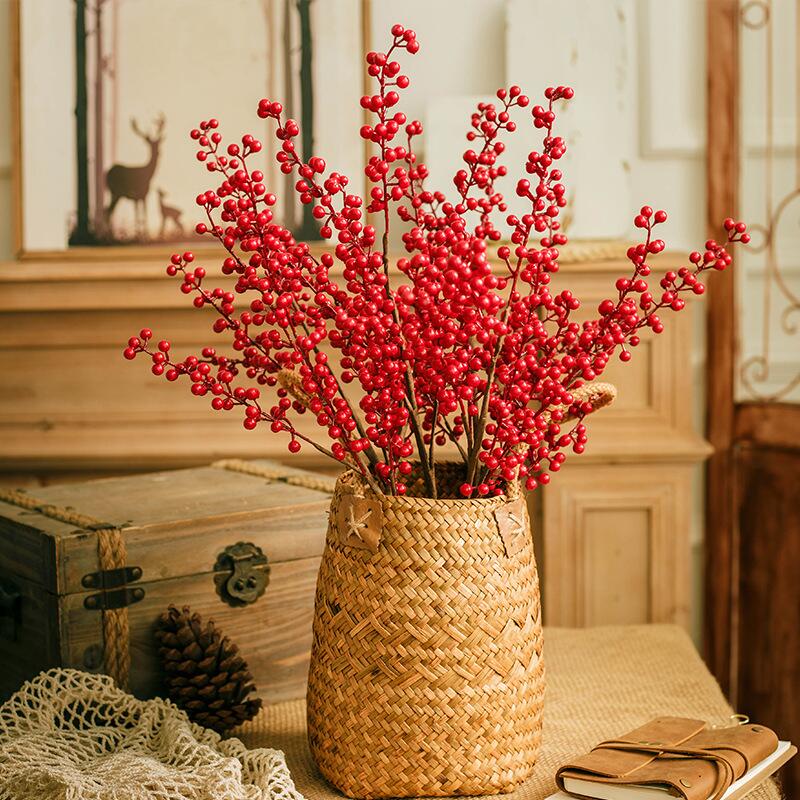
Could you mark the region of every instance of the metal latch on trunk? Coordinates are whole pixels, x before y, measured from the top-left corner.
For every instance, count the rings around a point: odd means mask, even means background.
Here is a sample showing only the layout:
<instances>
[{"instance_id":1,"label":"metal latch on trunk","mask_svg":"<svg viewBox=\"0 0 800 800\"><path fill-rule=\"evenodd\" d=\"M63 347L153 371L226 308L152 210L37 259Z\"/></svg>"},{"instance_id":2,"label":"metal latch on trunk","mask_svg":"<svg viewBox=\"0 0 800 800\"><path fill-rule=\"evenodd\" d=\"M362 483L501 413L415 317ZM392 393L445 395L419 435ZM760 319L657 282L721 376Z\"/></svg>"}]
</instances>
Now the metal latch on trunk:
<instances>
[{"instance_id":1,"label":"metal latch on trunk","mask_svg":"<svg viewBox=\"0 0 800 800\"><path fill-rule=\"evenodd\" d=\"M145 595L145 590L141 587L132 587L128 585L141 579L143 572L139 566L127 566L122 568L93 572L82 577L82 585L88 589L99 589L98 593L88 595L84 600L84 606L91 610L103 610L123 608L141 601Z\"/></svg>"},{"instance_id":2,"label":"metal latch on trunk","mask_svg":"<svg viewBox=\"0 0 800 800\"><path fill-rule=\"evenodd\" d=\"M218 557L214 566L214 579L218 594L224 602L233 607L238 607L253 603L264 593L269 581L269 569L268 558L259 547L252 543L240 542L226 548Z\"/></svg>"}]
</instances>

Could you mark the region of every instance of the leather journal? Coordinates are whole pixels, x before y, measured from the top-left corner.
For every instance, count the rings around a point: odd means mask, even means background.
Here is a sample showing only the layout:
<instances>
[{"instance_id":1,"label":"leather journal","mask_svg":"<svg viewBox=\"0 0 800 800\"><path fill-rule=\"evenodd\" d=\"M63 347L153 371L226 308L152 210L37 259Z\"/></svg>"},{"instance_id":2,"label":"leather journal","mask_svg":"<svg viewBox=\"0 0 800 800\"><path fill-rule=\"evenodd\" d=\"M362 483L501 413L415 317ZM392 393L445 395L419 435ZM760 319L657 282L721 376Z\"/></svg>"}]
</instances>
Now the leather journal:
<instances>
[{"instance_id":1,"label":"leather journal","mask_svg":"<svg viewBox=\"0 0 800 800\"><path fill-rule=\"evenodd\" d=\"M662 790L665 799L671 796L692 800L719 800L743 776L766 759L780 754L779 741L774 732L764 726L748 723L719 728L709 728L704 721L671 717L659 717L619 738L600 743L591 752L561 767L556 774L557 785L572 796L595 797L614 797L613 787L638 787ZM760 781L780 766L776 757ZM794 747L788 746L781 764L797 751Z\"/></svg>"}]
</instances>

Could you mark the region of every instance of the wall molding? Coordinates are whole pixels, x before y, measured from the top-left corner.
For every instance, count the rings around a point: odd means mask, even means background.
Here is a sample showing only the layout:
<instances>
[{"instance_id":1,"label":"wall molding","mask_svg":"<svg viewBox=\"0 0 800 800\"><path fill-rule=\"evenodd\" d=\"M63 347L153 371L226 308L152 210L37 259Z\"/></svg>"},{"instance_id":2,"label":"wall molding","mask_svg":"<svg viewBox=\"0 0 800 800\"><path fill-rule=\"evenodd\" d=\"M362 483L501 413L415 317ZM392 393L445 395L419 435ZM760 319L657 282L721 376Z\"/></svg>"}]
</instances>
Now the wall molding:
<instances>
[{"instance_id":1,"label":"wall molding","mask_svg":"<svg viewBox=\"0 0 800 800\"><path fill-rule=\"evenodd\" d=\"M703 5L692 0L678 0L665 4L659 0L643 0L634 6L637 15L636 34L640 68L638 97L639 101L640 154L643 158L658 159L702 158L706 149L706 136L702 102L697 104L696 114L688 113L686 105L679 100L686 97L685 93L671 94L670 87L703 86L698 80L687 82L680 77L673 79L668 69L666 76L658 74L657 65L664 63L658 56L660 43L673 40L659 21L659 13L669 17L679 14L697 15L695 26L680 26L686 30L699 29L698 43L702 41ZM699 63L680 61L679 69L688 63L687 70L700 76L704 70L699 47L687 47L680 50L683 55L688 54Z\"/></svg>"}]
</instances>

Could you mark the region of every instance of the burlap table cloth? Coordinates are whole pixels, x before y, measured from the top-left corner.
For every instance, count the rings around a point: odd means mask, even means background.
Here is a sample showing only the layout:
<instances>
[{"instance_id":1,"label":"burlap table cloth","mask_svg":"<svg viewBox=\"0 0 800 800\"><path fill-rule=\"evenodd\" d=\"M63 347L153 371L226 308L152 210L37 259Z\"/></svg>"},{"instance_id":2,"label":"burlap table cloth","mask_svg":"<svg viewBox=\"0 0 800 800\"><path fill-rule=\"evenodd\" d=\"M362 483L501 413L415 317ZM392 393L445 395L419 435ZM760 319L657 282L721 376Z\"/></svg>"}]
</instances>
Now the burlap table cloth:
<instances>
[{"instance_id":1,"label":"burlap table cloth","mask_svg":"<svg viewBox=\"0 0 800 800\"><path fill-rule=\"evenodd\" d=\"M547 679L542 750L533 775L521 788L503 797L512 800L543 800L556 791L554 775L559 765L586 751L599 741L620 735L659 715L674 715L707 720L711 724L727 724L733 711L685 632L677 626L647 625L578 629L545 629L545 656ZM311 760L306 741L304 700L296 700L268 707L236 733L249 747L269 747L283 750L297 789L309 800L338 800L343 796L322 779ZM774 781L766 781L747 795L748 800L778 800L781 795Z\"/></svg>"}]
</instances>

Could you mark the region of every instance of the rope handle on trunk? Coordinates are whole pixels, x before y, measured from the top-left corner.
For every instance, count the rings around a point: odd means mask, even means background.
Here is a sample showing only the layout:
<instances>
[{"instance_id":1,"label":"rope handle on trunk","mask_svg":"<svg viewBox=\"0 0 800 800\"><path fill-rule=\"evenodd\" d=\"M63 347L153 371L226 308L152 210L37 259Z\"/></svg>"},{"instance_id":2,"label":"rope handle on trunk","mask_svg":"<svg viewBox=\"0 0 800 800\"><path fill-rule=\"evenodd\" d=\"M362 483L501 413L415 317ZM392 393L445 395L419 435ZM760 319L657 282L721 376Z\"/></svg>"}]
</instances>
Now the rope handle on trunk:
<instances>
[{"instance_id":1,"label":"rope handle on trunk","mask_svg":"<svg viewBox=\"0 0 800 800\"><path fill-rule=\"evenodd\" d=\"M238 459L224 459L212 463L211 467L218 468L262 478L272 482L277 481L330 494L334 493L336 478L308 473L288 473L278 465L274 467L267 467L244 460Z\"/></svg>"}]
</instances>

